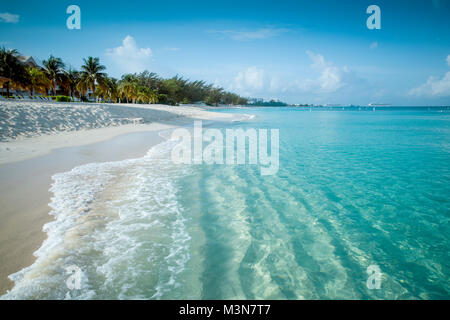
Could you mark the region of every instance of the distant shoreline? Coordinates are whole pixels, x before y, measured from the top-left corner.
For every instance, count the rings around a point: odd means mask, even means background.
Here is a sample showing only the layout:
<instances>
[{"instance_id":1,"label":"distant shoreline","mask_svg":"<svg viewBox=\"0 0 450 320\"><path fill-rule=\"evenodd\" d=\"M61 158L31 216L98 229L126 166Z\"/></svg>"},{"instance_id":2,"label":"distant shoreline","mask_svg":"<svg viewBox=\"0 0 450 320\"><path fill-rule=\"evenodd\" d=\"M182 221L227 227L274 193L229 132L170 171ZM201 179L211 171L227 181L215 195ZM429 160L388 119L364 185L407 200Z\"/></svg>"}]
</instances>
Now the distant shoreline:
<instances>
[{"instance_id":1,"label":"distant shoreline","mask_svg":"<svg viewBox=\"0 0 450 320\"><path fill-rule=\"evenodd\" d=\"M333 109L340 108L338 109L345 108L366 108L370 109L374 108L384 108L389 109L389 108L393 109L398 108L439 108L450 109L450 105L423 106L421 105L414 106L406 105L371 105L373 106L365 105L335 105L331 106L321 105L297 105L275 106L264 106L250 105L234 106L224 105L214 106L198 106L206 110L223 109L240 109L247 108L245 109L258 108L288 108L311 109L309 108L318 109Z\"/></svg>"}]
</instances>

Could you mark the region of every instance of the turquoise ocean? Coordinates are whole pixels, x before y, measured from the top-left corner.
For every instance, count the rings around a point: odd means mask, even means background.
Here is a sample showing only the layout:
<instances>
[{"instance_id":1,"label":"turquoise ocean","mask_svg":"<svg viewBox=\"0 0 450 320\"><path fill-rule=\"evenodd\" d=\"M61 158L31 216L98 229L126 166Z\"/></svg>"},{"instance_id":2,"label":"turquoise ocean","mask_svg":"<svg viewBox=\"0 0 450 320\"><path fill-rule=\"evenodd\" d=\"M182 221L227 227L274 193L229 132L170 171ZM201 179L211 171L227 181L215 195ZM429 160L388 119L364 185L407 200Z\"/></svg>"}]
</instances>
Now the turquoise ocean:
<instances>
[{"instance_id":1,"label":"turquoise ocean","mask_svg":"<svg viewBox=\"0 0 450 320\"><path fill-rule=\"evenodd\" d=\"M49 237L36 253L37 259L34 264L12 275L16 286L1 298L46 299L450 299L450 108L405 107L371 108L348 107L344 108L261 108L220 109L216 112L252 114L254 118L242 122L214 124L218 128L256 128L279 129L280 160L278 174L262 177L258 165L174 165L169 158L174 142L169 140L152 148L145 157L116 162L87 164L53 176L51 208L55 219L43 227ZM376 265L380 269L379 289L369 289L367 267Z\"/></svg>"}]
</instances>

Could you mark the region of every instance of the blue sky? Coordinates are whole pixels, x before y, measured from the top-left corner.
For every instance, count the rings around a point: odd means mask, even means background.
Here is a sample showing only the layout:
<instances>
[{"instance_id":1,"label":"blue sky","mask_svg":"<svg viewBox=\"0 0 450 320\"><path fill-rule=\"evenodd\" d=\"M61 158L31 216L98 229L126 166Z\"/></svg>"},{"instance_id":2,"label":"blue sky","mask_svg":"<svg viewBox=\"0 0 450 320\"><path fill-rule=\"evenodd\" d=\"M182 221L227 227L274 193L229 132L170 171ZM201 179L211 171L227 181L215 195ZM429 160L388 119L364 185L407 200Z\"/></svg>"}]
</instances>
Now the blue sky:
<instances>
[{"instance_id":1,"label":"blue sky","mask_svg":"<svg viewBox=\"0 0 450 320\"><path fill-rule=\"evenodd\" d=\"M326 103L365 104L379 102L401 105L450 105L450 0L398 1L327 1L323 0L313 1L232 1L64 1L53 1L1 1L0 6L0 46L18 49L23 55L31 55L38 60L46 59L50 54L63 58L67 65L79 68L83 57L98 56L110 75L118 78L125 72L137 72L147 69L166 77L179 74L191 79L203 79L246 96L280 99L292 103ZM66 8L74 3L81 8L81 30L68 30L66 26ZM368 5L377 4L381 10L381 30L369 30L366 25Z\"/></svg>"}]
</instances>

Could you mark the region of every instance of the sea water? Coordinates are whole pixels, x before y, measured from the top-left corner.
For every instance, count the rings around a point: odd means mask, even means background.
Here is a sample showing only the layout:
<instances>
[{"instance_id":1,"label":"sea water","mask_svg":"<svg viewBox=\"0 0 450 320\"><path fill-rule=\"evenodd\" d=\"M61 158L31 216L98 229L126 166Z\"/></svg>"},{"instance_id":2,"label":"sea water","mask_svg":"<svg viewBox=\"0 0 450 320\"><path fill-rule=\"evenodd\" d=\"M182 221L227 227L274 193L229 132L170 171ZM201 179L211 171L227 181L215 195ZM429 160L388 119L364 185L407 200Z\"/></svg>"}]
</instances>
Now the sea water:
<instances>
[{"instance_id":1,"label":"sea water","mask_svg":"<svg viewBox=\"0 0 450 320\"><path fill-rule=\"evenodd\" d=\"M392 108L262 108L224 109L217 112L254 114L254 118L245 122L216 124L216 128L255 128L280 129L279 170L276 175L262 176L257 165L174 165L170 155L175 142L169 140L152 148L144 158L116 162L87 164L53 176L51 208L54 220L43 227L48 237L37 252L34 264L12 275L16 286L1 298L46 299L446 299L450 298L450 240L450 108ZM378 288L370 287L368 268L379 267Z\"/></svg>"}]
</instances>

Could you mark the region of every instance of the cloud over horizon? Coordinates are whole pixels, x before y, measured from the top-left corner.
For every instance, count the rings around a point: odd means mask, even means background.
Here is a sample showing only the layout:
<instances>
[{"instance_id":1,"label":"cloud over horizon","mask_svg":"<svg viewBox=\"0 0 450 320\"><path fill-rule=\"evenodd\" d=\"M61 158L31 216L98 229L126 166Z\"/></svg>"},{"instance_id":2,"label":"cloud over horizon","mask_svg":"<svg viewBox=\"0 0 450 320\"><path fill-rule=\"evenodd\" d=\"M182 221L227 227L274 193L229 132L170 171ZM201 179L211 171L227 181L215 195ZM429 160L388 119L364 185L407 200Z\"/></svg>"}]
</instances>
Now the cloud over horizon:
<instances>
[{"instance_id":1,"label":"cloud over horizon","mask_svg":"<svg viewBox=\"0 0 450 320\"><path fill-rule=\"evenodd\" d=\"M332 62L326 61L322 54L317 54L308 50L306 53L313 62L311 66L312 69L320 75L315 79L308 78L304 80L296 80L297 88L303 91L310 91L318 94L323 93L331 93L335 92L347 84L345 80L349 76L350 72L349 68L345 66L341 67L335 66Z\"/></svg>"},{"instance_id":2,"label":"cloud over horizon","mask_svg":"<svg viewBox=\"0 0 450 320\"><path fill-rule=\"evenodd\" d=\"M245 70L240 72L239 72L233 81L232 88L233 89L243 93L247 95L251 95L253 93L261 91L265 85L265 74L264 70L256 67L250 67Z\"/></svg>"},{"instance_id":3,"label":"cloud over horizon","mask_svg":"<svg viewBox=\"0 0 450 320\"><path fill-rule=\"evenodd\" d=\"M128 35L123 39L121 46L114 48L106 50L106 56L110 58L123 72L133 73L142 71L148 68L152 55L152 50L149 48L139 48L135 40L132 36Z\"/></svg>"},{"instance_id":4,"label":"cloud over horizon","mask_svg":"<svg viewBox=\"0 0 450 320\"><path fill-rule=\"evenodd\" d=\"M419 96L432 96L436 97L441 96L450 96L450 72L447 72L442 79L431 76L428 78L427 82L416 88L411 89L409 93L410 95Z\"/></svg>"},{"instance_id":5,"label":"cloud over horizon","mask_svg":"<svg viewBox=\"0 0 450 320\"><path fill-rule=\"evenodd\" d=\"M238 73L227 86L228 90L235 91L242 95L256 97L254 96L266 95L275 96L283 94L294 94L300 92L312 96L319 96L323 97L337 92L345 88L350 91L360 87L366 83L364 79L359 78L346 66L337 66L331 62L326 60L322 54L307 51L306 53L312 63L310 66L312 73L318 75L315 77L295 78L281 76L272 74L260 67L250 66Z\"/></svg>"},{"instance_id":6,"label":"cloud over horizon","mask_svg":"<svg viewBox=\"0 0 450 320\"><path fill-rule=\"evenodd\" d=\"M427 82L423 84L418 87L414 88L409 91L409 95L416 96L446 97L450 95L450 71L445 73L442 79L431 76L428 78ZM450 68L450 54L446 58L446 63Z\"/></svg>"}]
</instances>

